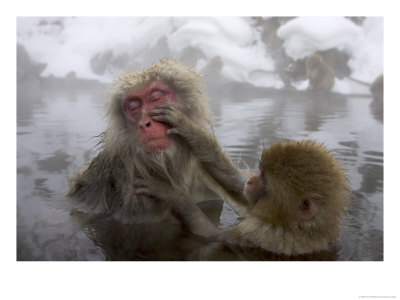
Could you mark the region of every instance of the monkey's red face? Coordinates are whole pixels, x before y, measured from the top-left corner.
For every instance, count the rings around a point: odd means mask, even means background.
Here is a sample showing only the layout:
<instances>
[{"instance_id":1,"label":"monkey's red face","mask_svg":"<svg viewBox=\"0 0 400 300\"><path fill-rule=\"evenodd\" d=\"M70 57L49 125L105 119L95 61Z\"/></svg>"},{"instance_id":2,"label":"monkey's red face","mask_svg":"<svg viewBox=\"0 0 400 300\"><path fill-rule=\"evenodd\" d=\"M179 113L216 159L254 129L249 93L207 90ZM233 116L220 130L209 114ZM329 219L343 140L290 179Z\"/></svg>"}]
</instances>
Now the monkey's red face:
<instances>
[{"instance_id":1,"label":"monkey's red face","mask_svg":"<svg viewBox=\"0 0 400 300\"><path fill-rule=\"evenodd\" d=\"M136 129L137 141L143 148L146 153L156 153L162 152L171 145L171 141L167 135L168 125L154 120L147 114L158 105L165 104L173 104L179 102L171 89L165 84L161 82L154 82L139 91L131 92L122 103L123 112L128 122L135 131Z\"/></svg>"},{"instance_id":2,"label":"monkey's red face","mask_svg":"<svg viewBox=\"0 0 400 300\"><path fill-rule=\"evenodd\" d=\"M253 176L246 182L244 190L245 197L246 197L250 204L253 204L259 200L266 192L266 188L263 175L261 172L258 174Z\"/></svg>"},{"instance_id":3,"label":"monkey's red face","mask_svg":"<svg viewBox=\"0 0 400 300\"><path fill-rule=\"evenodd\" d=\"M318 56L314 56L309 58L307 64L308 62L308 68L310 69L314 69L318 67L321 63L321 58Z\"/></svg>"}]
</instances>

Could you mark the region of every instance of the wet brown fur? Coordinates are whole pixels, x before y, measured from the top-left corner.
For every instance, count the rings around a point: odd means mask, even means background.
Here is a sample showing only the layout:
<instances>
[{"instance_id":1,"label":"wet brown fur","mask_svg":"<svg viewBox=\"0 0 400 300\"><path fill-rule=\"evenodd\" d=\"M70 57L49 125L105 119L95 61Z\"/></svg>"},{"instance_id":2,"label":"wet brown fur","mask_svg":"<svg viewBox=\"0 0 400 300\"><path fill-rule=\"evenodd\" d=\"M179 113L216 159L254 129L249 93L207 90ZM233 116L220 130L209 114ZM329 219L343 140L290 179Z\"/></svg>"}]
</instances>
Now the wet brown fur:
<instances>
[{"instance_id":1,"label":"wet brown fur","mask_svg":"<svg viewBox=\"0 0 400 300\"><path fill-rule=\"evenodd\" d=\"M129 129L120 104L130 92L140 90L154 81L160 81L168 85L173 91L178 99L177 108L197 125L205 130L211 130L211 111L209 107L208 100L203 93L203 84L202 77L192 69L177 60L171 59L163 59L142 71L127 73L123 75L116 81L111 90L107 111L109 122L108 127L102 136L100 144L100 153L79 172L71 177L69 196L76 199L91 211L103 212L109 215L119 215L130 221L132 216L139 218L147 215L154 216L152 210L157 209L146 201L146 197L134 194L133 182L138 178L151 181L158 180L168 184L172 189L176 189L190 195L196 201L208 196L213 187L197 160L192 154L189 147L175 140L172 146L162 153L146 154L136 143L136 132ZM196 198L195 193L201 191Z\"/></svg>"},{"instance_id":2,"label":"wet brown fur","mask_svg":"<svg viewBox=\"0 0 400 300\"><path fill-rule=\"evenodd\" d=\"M348 181L340 164L324 146L313 141L297 141L278 142L263 152L261 160L260 167L264 174L264 179L266 186L266 194L253 205L249 206L243 221L222 233L221 239L238 243L244 246L255 246L270 252L292 256L328 250L331 245L336 241L340 233L341 219L349 202L350 192ZM303 199L313 194L319 195L319 210L313 219L308 221L301 220L296 216Z\"/></svg>"}]
</instances>

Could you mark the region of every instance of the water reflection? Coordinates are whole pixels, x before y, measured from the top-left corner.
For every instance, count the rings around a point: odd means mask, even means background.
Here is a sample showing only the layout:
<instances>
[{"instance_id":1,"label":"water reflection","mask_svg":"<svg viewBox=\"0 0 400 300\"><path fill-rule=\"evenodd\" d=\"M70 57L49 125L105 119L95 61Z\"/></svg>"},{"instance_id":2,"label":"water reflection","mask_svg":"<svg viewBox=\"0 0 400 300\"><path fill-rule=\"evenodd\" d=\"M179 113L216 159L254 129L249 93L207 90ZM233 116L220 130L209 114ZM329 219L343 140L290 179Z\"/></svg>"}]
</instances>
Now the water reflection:
<instances>
[{"instance_id":1,"label":"water reflection","mask_svg":"<svg viewBox=\"0 0 400 300\"><path fill-rule=\"evenodd\" d=\"M82 82L71 74L63 81L55 78L40 82L26 80L18 85L17 118L18 151L17 159L17 260L93 260L116 259L174 259L171 248L181 255L175 259L187 258L192 249L204 249L205 241L192 236L182 236L180 231L174 230L176 224L169 221L160 227L146 227L124 228L98 216L70 216L67 211L54 209L54 199L62 198L68 189L67 177L78 169L95 154L96 138L91 138L98 135L106 126L102 107L108 87L94 82ZM210 89L215 119L215 132L221 143L236 161L244 162L253 172L263 149L279 139L299 139L309 138L322 142L335 153L347 170L354 193L352 206L346 218L337 260L383 260L383 126L382 105L373 104L372 98L351 97L335 94L313 94L293 91L279 92L239 86L232 83L224 89ZM125 238L118 240L129 244L117 249L136 249L129 253L119 253L104 241L122 234L126 234ZM237 222L235 215L225 204L219 222L224 227ZM231 257L233 249L219 249L226 260ZM149 246L148 235L156 242ZM87 230L82 231L82 223ZM102 231L104 236L98 235Z\"/></svg>"}]
</instances>

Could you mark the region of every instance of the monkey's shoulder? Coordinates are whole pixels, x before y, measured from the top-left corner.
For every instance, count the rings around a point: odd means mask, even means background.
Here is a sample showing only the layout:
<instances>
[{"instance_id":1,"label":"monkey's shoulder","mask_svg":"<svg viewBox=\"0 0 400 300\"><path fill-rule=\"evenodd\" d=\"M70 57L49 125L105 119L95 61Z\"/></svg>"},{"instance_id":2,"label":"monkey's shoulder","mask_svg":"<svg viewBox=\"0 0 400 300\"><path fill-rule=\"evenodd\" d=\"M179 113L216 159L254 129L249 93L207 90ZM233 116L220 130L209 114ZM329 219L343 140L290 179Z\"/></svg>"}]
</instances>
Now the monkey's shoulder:
<instances>
[{"instance_id":1,"label":"monkey's shoulder","mask_svg":"<svg viewBox=\"0 0 400 300\"><path fill-rule=\"evenodd\" d=\"M122 161L116 157L113 157L104 151L102 151L91 161L84 165L83 169L70 177L70 188L68 196L81 206L85 206L85 210L92 211L101 211L110 214L120 205L123 192L117 183L122 181L127 175L126 171L123 167Z\"/></svg>"}]
</instances>

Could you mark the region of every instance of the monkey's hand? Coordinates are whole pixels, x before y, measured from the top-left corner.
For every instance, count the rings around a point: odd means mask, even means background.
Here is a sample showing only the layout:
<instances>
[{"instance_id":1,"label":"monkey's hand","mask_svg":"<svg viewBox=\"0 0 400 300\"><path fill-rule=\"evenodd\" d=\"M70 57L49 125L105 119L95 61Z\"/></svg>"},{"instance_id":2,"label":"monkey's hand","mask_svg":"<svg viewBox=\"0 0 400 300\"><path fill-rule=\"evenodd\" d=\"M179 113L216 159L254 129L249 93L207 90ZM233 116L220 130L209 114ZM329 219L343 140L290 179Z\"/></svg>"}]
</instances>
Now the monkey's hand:
<instances>
[{"instance_id":1,"label":"monkey's hand","mask_svg":"<svg viewBox=\"0 0 400 300\"><path fill-rule=\"evenodd\" d=\"M183 191L175 189L165 183L155 181L151 183L142 179L138 179L134 182L135 192L136 195L142 195L153 198L157 201L163 202L162 205L169 209L174 216L182 222L183 229L200 236L208 237L216 235L218 231L216 227L196 204L191 200L189 195Z\"/></svg>"},{"instance_id":2,"label":"monkey's hand","mask_svg":"<svg viewBox=\"0 0 400 300\"><path fill-rule=\"evenodd\" d=\"M228 157L223 151L221 147L213 133L209 132L200 124L198 124L184 115L178 107L174 105L160 105L148 113L154 120L165 123L172 127L168 132L169 135L178 137L185 143L189 145L193 154L203 163L203 167L210 172L219 170L227 172L227 174L232 173L238 174L238 170L231 162Z\"/></svg>"},{"instance_id":3,"label":"monkey's hand","mask_svg":"<svg viewBox=\"0 0 400 300\"><path fill-rule=\"evenodd\" d=\"M184 142L188 144L194 153L200 161L209 161L209 152L214 154L222 152L222 151L214 135L206 130L205 127L197 123L190 119L180 110L178 105L159 105L148 113L155 120L167 124L172 128L168 130L168 134L179 138Z\"/></svg>"},{"instance_id":4,"label":"monkey's hand","mask_svg":"<svg viewBox=\"0 0 400 300\"><path fill-rule=\"evenodd\" d=\"M190 196L182 190L175 189L163 182L155 180L149 181L140 178L136 178L133 184L134 188L134 193L137 195L141 195L156 199L156 200L172 204L177 204L179 205L186 201Z\"/></svg>"},{"instance_id":5,"label":"monkey's hand","mask_svg":"<svg viewBox=\"0 0 400 300\"><path fill-rule=\"evenodd\" d=\"M156 121L165 123L172 127L168 130L168 134L179 138L190 147L192 152L201 163L205 171L217 182L221 185L224 189L235 201L240 206L247 206L247 202L243 194L243 188L247 178L231 161L228 155L224 153L221 147L213 133L207 131L205 127L195 122L184 115L177 105L160 105L148 113ZM236 208L239 212L243 208Z\"/></svg>"}]
</instances>

